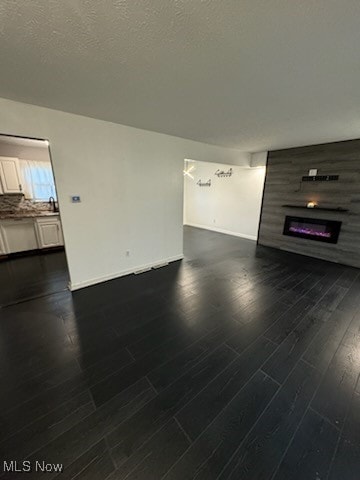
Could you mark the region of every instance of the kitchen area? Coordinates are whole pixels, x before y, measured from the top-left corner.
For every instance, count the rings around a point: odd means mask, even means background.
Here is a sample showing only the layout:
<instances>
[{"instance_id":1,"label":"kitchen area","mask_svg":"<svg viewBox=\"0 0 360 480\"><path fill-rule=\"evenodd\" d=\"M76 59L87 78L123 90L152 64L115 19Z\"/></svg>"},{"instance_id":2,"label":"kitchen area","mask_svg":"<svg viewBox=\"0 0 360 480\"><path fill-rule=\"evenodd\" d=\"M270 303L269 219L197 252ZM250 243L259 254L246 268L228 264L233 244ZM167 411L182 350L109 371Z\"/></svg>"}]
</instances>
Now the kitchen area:
<instances>
[{"instance_id":1,"label":"kitchen area","mask_svg":"<svg viewBox=\"0 0 360 480\"><path fill-rule=\"evenodd\" d=\"M9 289L9 282L18 288L25 274L29 274L33 285L41 284L42 268L45 268L44 275L45 280L55 276L59 281L59 276L67 279L67 271L61 221L58 205L55 184L49 151L49 146L47 140L39 140L0 135L0 284L2 290ZM22 272L21 265L26 265L26 272ZM14 291L11 298L17 298ZM0 299L0 306L4 303ZM53 265L49 270L49 265Z\"/></svg>"}]
</instances>

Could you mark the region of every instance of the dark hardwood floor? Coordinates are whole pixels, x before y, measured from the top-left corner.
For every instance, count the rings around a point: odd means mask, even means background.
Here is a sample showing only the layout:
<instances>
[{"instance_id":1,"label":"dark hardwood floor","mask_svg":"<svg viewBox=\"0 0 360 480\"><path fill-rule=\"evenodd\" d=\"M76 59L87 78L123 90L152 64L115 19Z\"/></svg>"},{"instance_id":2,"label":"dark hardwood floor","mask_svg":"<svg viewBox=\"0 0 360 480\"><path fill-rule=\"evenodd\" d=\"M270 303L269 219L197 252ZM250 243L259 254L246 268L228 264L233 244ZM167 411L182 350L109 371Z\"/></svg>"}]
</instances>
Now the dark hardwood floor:
<instances>
[{"instance_id":1,"label":"dark hardwood floor","mask_svg":"<svg viewBox=\"0 0 360 480\"><path fill-rule=\"evenodd\" d=\"M30 285L39 268L35 257L12 271L11 281L7 282L4 264L0 264L1 296L0 323L0 462L0 477L6 479L58 478L62 480L117 480L256 479L293 480L358 480L360 468L360 282L359 270L258 246L250 241L187 227L185 231L185 260L150 272L126 277L72 293L50 285L53 279L61 279L59 264L47 264L49 285L42 287L43 296L27 300L21 285ZM18 460L17 467L21 471L23 461L31 461L32 471L4 472L3 461ZM35 462L64 465L63 473L52 471L42 474Z\"/></svg>"},{"instance_id":2,"label":"dark hardwood floor","mask_svg":"<svg viewBox=\"0 0 360 480\"><path fill-rule=\"evenodd\" d=\"M57 251L49 253L42 253L40 254L0 260L0 307L9 305L34 298L55 293L67 289L69 279L65 255L64 251Z\"/></svg>"}]
</instances>

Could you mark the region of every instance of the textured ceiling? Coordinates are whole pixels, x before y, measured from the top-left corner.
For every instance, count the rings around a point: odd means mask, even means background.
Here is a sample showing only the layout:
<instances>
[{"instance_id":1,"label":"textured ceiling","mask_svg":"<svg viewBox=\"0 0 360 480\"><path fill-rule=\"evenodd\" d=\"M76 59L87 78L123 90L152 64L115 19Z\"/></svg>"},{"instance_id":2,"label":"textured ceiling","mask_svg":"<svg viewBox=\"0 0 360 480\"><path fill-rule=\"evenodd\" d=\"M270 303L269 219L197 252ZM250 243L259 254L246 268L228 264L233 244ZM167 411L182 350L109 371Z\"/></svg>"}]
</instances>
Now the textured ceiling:
<instances>
[{"instance_id":1,"label":"textured ceiling","mask_svg":"<svg viewBox=\"0 0 360 480\"><path fill-rule=\"evenodd\" d=\"M106 0L2 0L0 4L0 96L210 143L234 147L250 151L360 137L360 0Z\"/></svg>"}]
</instances>

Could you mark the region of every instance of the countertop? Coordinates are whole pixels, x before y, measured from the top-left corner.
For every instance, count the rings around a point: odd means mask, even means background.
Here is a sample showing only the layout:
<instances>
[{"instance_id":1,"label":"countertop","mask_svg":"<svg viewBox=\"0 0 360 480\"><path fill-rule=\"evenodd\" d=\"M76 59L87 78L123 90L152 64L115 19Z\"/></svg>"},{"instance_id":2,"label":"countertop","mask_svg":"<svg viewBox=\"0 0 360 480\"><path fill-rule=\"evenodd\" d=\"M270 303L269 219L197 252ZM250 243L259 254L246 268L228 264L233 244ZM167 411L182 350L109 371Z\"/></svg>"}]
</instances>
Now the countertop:
<instances>
[{"instance_id":1,"label":"countertop","mask_svg":"<svg viewBox=\"0 0 360 480\"><path fill-rule=\"evenodd\" d=\"M42 212L34 212L20 211L16 212L6 211L0 211L0 220L11 219L32 218L46 217L53 216L59 216L59 212L46 211Z\"/></svg>"}]
</instances>

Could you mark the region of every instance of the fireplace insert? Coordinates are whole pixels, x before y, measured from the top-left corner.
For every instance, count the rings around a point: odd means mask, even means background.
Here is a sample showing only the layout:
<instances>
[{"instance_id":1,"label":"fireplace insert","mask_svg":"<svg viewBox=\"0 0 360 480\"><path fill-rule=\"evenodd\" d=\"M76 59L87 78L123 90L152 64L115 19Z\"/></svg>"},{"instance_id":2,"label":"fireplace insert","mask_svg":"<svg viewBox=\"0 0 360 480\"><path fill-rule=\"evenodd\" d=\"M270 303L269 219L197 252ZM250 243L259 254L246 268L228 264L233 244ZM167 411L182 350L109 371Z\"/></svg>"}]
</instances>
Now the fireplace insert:
<instances>
[{"instance_id":1,"label":"fireplace insert","mask_svg":"<svg viewBox=\"0 0 360 480\"><path fill-rule=\"evenodd\" d=\"M342 222L338 221L289 216L286 216L284 225L283 234L290 236L310 239L312 240L335 244L338 240Z\"/></svg>"}]
</instances>

